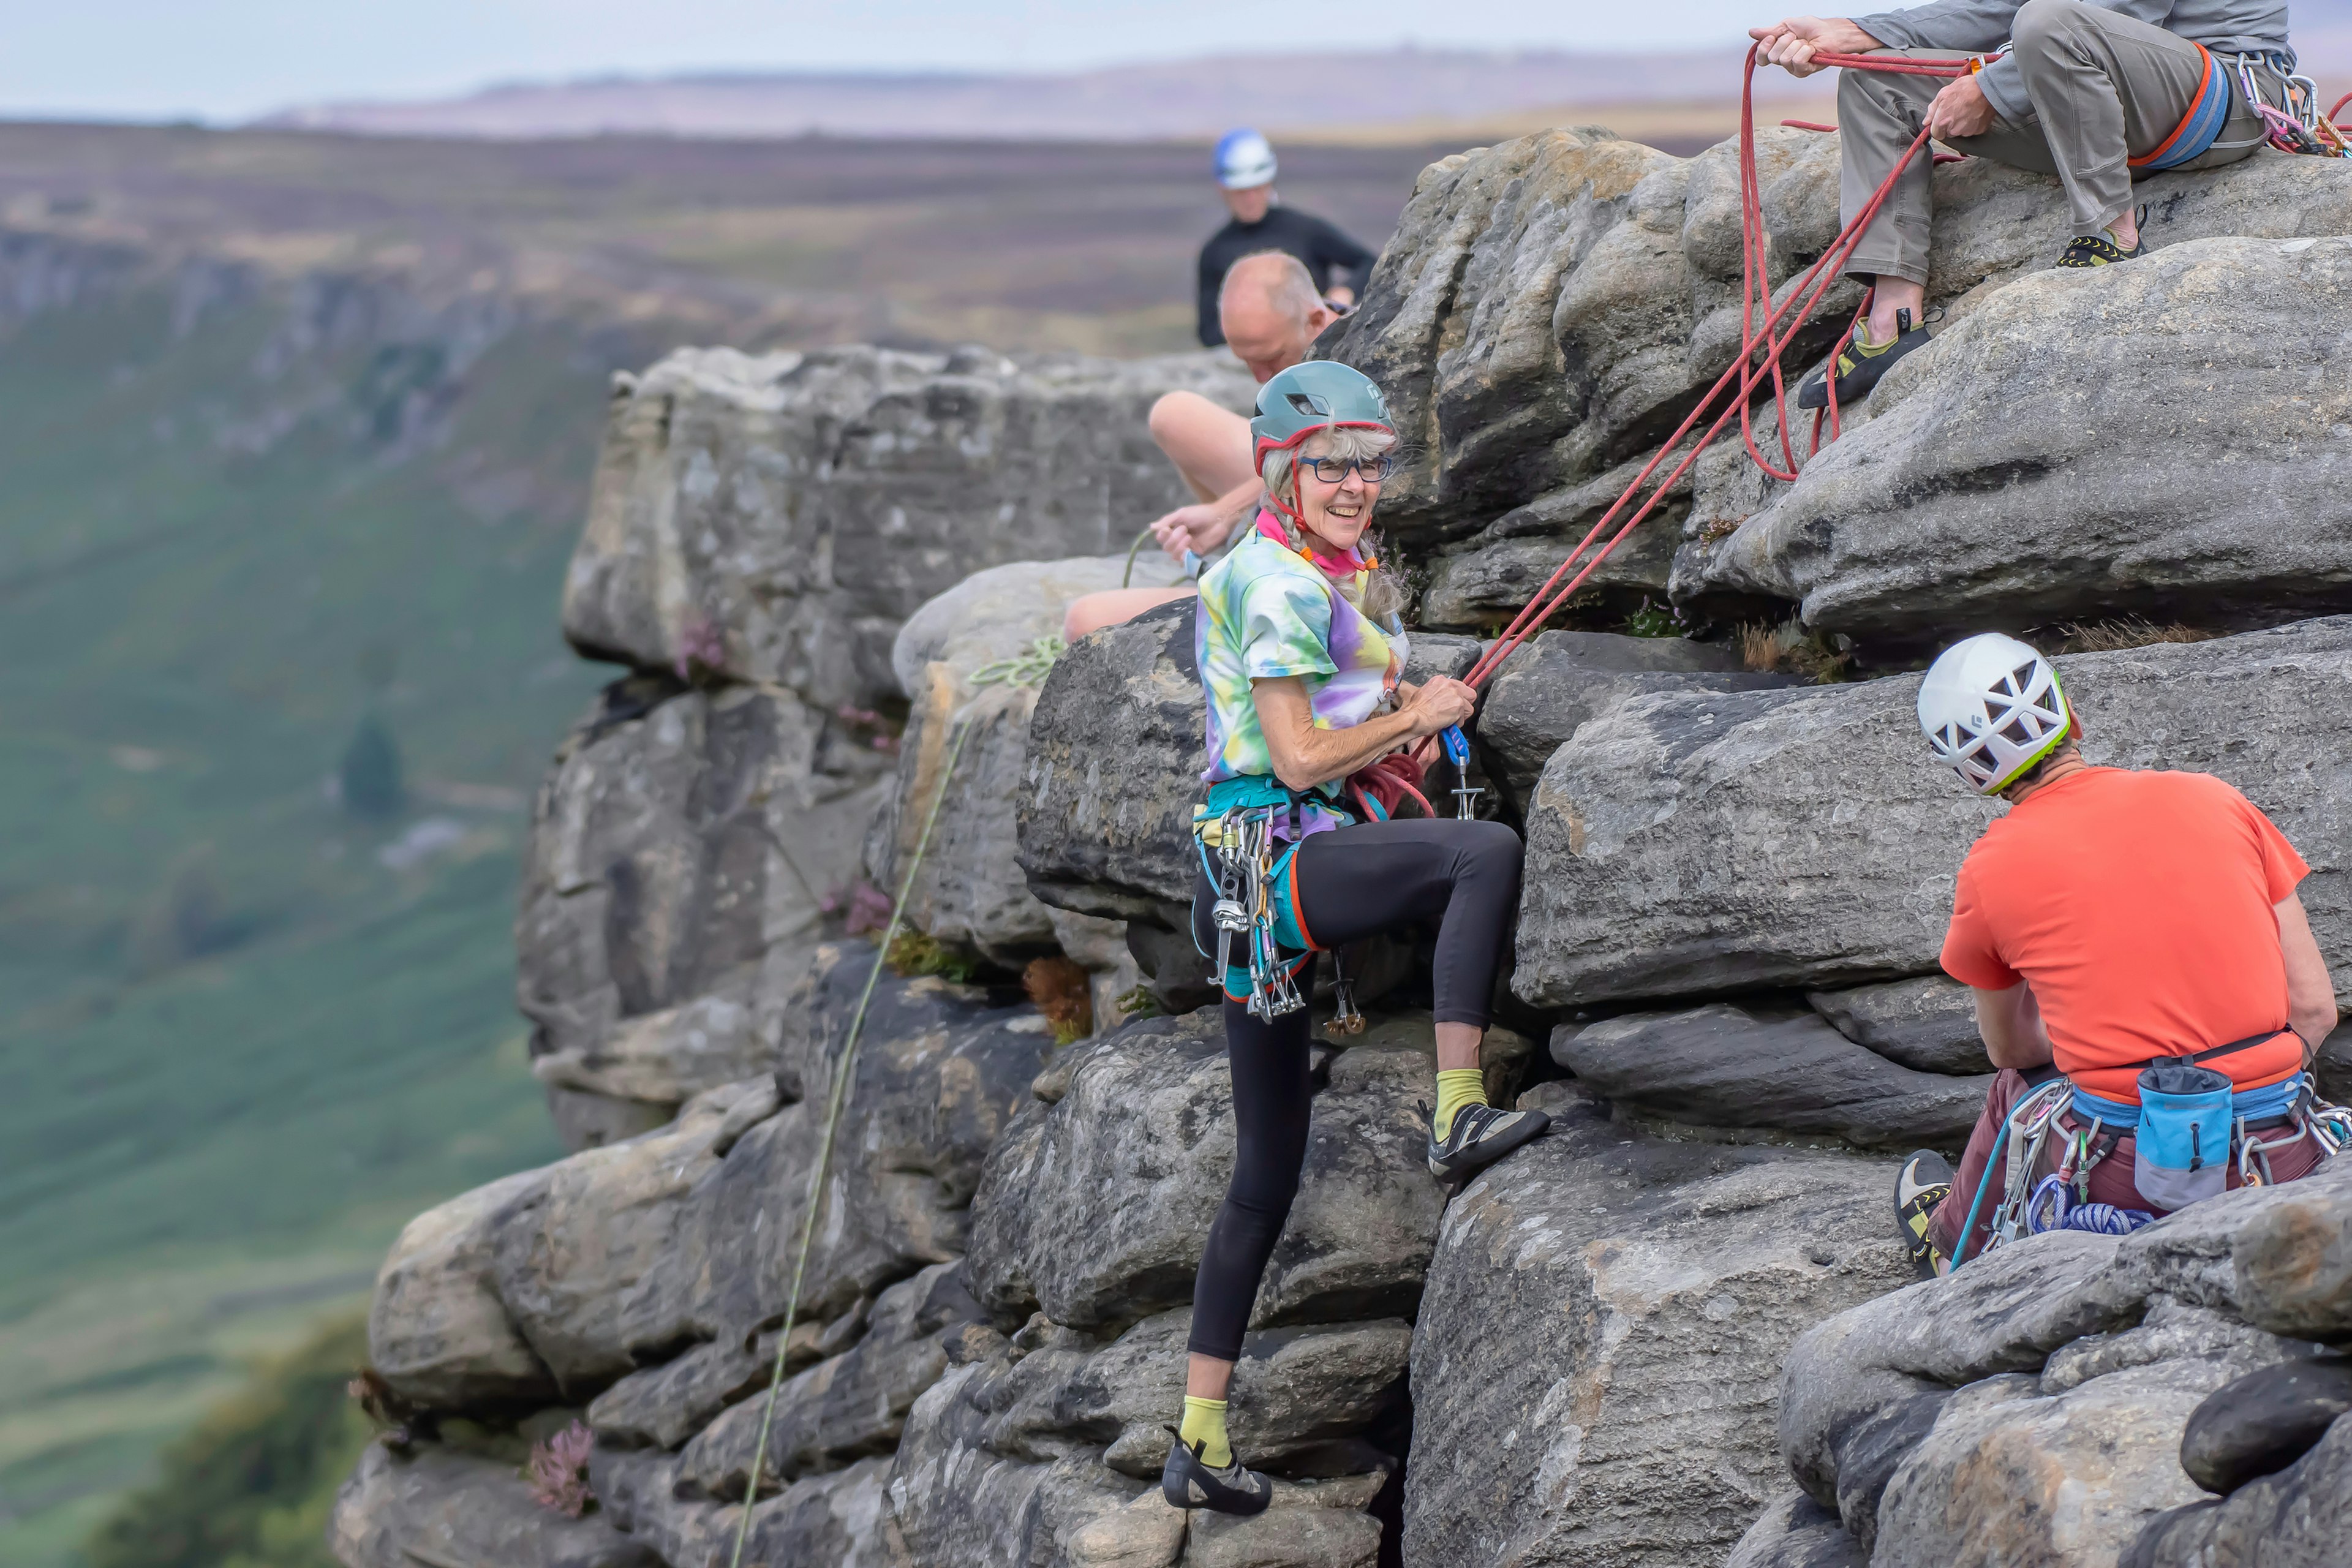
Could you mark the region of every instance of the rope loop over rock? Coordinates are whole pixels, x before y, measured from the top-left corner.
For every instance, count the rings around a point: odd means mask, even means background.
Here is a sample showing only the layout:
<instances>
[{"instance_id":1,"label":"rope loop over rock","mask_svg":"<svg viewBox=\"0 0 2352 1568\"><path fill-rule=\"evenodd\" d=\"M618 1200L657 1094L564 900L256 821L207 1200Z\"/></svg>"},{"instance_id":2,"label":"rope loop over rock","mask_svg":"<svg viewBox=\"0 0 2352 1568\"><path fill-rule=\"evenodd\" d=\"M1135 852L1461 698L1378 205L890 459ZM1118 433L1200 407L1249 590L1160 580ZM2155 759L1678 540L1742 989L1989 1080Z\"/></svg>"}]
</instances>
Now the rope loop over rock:
<instances>
[{"instance_id":1,"label":"rope loop over rock","mask_svg":"<svg viewBox=\"0 0 2352 1568\"><path fill-rule=\"evenodd\" d=\"M1742 337L1739 353L1621 495L1474 666L1465 680L1481 688L1504 660L1559 610L1633 529L1645 520L1737 413L1748 452L1766 474L1783 482L1795 479L1800 464L1789 437L1787 396L1780 359L1812 314L1906 171L1929 143L1924 126L1868 201L1805 273L1783 291L1777 306L1769 274L1769 235L1765 230L1756 152L1753 81L1759 57L1752 45L1746 60L1741 105L1740 152L1743 272ZM1816 63L1844 68L1957 78L1981 68L1979 59L1921 60L1892 55L1814 55ZM1755 439L1752 401L1768 385L1778 418L1783 468L1774 466ZM1715 416L1680 459L1622 524L1617 520L1711 408ZM1833 385L1828 409L1833 440L1837 432ZM1846 341L1843 335L1832 352L1832 373ZM1572 576L1568 575L1589 549L1594 551ZM1812 449L1818 450L1821 423L1817 415Z\"/></svg>"}]
</instances>

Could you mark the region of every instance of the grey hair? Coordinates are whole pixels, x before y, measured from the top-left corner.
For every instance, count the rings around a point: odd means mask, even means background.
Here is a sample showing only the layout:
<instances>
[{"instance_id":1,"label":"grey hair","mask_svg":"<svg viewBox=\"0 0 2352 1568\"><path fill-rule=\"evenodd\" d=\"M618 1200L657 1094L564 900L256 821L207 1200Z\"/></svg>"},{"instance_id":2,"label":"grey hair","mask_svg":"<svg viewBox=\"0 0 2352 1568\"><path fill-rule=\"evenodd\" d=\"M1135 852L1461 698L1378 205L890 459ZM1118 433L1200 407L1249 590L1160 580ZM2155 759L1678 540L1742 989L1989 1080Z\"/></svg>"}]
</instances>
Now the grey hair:
<instances>
[{"instance_id":1,"label":"grey hair","mask_svg":"<svg viewBox=\"0 0 2352 1568\"><path fill-rule=\"evenodd\" d=\"M1296 321L1304 321L1322 302L1310 272L1298 258L1286 251L1270 249L1249 253L1231 264L1220 287L1218 304L1221 311L1239 287L1255 286L1262 293L1267 303Z\"/></svg>"},{"instance_id":2,"label":"grey hair","mask_svg":"<svg viewBox=\"0 0 2352 1568\"><path fill-rule=\"evenodd\" d=\"M1297 447L1275 449L1265 455L1262 474L1268 494L1294 508L1297 506L1297 460L1309 443L1318 446L1315 456L1360 460L1381 455L1397 446L1398 437L1391 431L1358 426L1327 428L1306 437ZM1384 563L1368 580L1360 609L1381 626L1393 627L1407 598L1402 583ZM1297 521L1277 509L1272 509L1292 549L1301 548L1301 530ZM1368 529L1362 540L1369 552L1385 561L1387 552L1383 542Z\"/></svg>"}]
</instances>

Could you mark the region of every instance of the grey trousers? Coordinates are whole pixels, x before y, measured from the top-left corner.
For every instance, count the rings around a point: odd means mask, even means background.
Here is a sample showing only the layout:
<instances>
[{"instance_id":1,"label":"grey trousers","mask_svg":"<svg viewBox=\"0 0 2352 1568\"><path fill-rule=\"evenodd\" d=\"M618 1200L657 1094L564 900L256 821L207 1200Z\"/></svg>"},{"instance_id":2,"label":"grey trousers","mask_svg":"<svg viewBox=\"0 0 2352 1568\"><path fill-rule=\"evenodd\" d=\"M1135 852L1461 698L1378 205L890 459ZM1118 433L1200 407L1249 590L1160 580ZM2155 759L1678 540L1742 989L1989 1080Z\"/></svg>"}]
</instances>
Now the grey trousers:
<instances>
[{"instance_id":1,"label":"grey trousers","mask_svg":"<svg viewBox=\"0 0 2352 1568\"><path fill-rule=\"evenodd\" d=\"M2078 234L2092 233L2131 209L2129 156L2145 155L2169 136L2193 104L2203 71L2197 46L2160 28L2073 0L2025 0L2012 23L2012 46L2034 113L2021 126L1998 117L1985 134L1951 142L1957 152L2059 177L2065 188ZM1851 223L1916 135L1930 102L1949 79L1847 69L1839 85L1842 218ZM1924 153L1906 167L1844 267L1848 276L1887 275L1923 284L1927 280L1931 223L1930 163ZM2210 149L2180 168L2210 168L2244 159L2264 143L2263 122L2237 89L2227 121ZM2273 106L2284 102L2284 83L2269 66L2255 65L2256 85ZM1966 58L1963 50L1904 49L1886 52L1916 58ZM2217 69L2230 66L2229 57L2216 57Z\"/></svg>"}]
</instances>

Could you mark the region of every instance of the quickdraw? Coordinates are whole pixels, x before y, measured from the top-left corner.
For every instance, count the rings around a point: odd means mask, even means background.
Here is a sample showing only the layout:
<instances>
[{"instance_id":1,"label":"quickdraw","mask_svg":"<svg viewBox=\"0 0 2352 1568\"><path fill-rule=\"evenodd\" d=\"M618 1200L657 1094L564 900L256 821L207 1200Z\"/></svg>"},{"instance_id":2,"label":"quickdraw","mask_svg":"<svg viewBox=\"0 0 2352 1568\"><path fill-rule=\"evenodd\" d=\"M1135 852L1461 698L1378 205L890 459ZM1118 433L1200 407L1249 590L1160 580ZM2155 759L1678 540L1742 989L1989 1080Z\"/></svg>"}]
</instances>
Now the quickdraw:
<instances>
[{"instance_id":1,"label":"quickdraw","mask_svg":"<svg viewBox=\"0 0 2352 1568\"><path fill-rule=\"evenodd\" d=\"M1219 945L1210 982L1223 990L1234 969L1233 946L1237 939L1244 942L1250 985L1246 1005L1250 1016L1269 1021L1306 1005L1295 979L1312 954L1284 962L1276 931L1276 910L1273 880L1277 859L1274 832L1276 806L1232 809L1212 816L1205 806L1196 809L1193 829L1215 898L1211 917Z\"/></svg>"}]
</instances>

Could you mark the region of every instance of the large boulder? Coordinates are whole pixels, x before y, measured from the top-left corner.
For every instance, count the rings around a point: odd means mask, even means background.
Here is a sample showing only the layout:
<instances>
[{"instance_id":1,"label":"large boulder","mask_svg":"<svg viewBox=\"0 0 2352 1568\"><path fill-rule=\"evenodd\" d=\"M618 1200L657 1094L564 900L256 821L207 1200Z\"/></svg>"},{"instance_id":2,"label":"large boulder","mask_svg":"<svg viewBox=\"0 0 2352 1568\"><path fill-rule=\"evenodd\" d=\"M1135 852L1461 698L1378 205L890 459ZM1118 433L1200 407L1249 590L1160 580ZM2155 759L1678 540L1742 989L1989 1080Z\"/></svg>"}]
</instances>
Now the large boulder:
<instances>
[{"instance_id":1,"label":"large boulder","mask_svg":"<svg viewBox=\"0 0 2352 1568\"><path fill-rule=\"evenodd\" d=\"M1797 1336L1822 1320L1894 1288L1909 1275L1891 1226L1885 1165L1832 1152L1651 1138L1613 1123L1601 1106L1569 1085L1549 1084L1529 1095L1556 1117L1549 1134L1483 1173L1449 1206L1415 1331L1413 1461L1407 1470L1406 1562L1465 1565L1538 1563L1613 1568L1672 1568L1720 1560L1785 1484L1774 1439L1780 1357Z\"/></svg>"},{"instance_id":2,"label":"large boulder","mask_svg":"<svg viewBox=\"0 0 2352 1568\"><path fill-rule=\"evenodd\" d=\"M877 1457L797 1481L778 1495L761 1499L753 1506L742 1562L771 1568L896 1568L882 1525L889 1460ZM591 1479L605 1518L652 1550L668 1568L730 1568L742 1520L740 1502L716 1502L682 1481L676 1458L639 1452L609 1452L600 1447L592 1460Z\"/></svg>"},{"instance_id":3,"label":"large boulder","mask_svg":"<svg viewBox=\"0 0 2352 1568\"><path fill-rule=\"evenodd\" d=\"M346 1568L418 1568L418 1564L499 1564L500 1568L666 1568L651 1546L621 1532L600 1512L570 1519L537 1502L519 1473L519 1454L467 1451L435 1443L404 1455L370 1443L335 1499L326 1542ZM677 1559L667 1559L667 1568L681 1568Z\"/></svg>"},{"instance_id":4,"label":"large boulder","mask_svg":"<svg viewBox=\"0 0 2352 1568\"><path fill-rule=\"evenodd\" d=\"M1064 1568L1370 1568L1381 1544L1381 1525L1362 1512L1386 1481L1378 1450L1350 1439L1391 1404L1402 1373L1409 1331L1397 1321L1255 1334L1245 1340L1232 1394L1235 1439L1283 1475L1310 1478L1278 1481L1273 1508L1256 1521L1186 1520L1158 1499L1157 1472L1168 1447L1163 1424L1181 1407L1186 1312L1147 1321L1112 1341L1036 1319L1013 1339L982 1347L924 1394L911 1411L888 1487L889 1520L908 1562L928 1568L979 1563Z\"/></svg>"},{"instance_id":5,"label":"large boulder","mask_svg":"<svg viewBox=\"0 0 2352 1568\"><path fill-rule=\"evenodd\" d=\"M1843 686L1730 694L1662 694L1634 699L1584 725L1548 764L1527 816L1528 867L1514 988L1535 1007L1786 985L1819 989L1935 971L1959 860L2000 806L1972 796L1926 756L1915 719L1916 676ZM2323 950L2341 966L2352 952L2352 773L2317 763L2308 737L2315 726L2352 724L2352 619L2336 617L2222 639L2060 658L2056 661L2085 724L2084 755L2095 764L2206 770L2233 783L2270 816L2315 867L2300 891Z\"/></svg>"},{"instance_id":6,"label":"large boulder","mask_svg":"<svg viewBox=\"0 0 2352 1568\"><path fill-rule=\"evenodd\" d=\"M2200 1500L2155 1518L2123 1552L2117 1568L2332 1568L2344 1560L2346 1537L2352 1532L2352 1420L2338 1418L2317 1445L2287 1468L2250 1481L2221 1500Z\"/></svg>"},{"instance_id":7,"label":"large boulder","mask_svg":"<svg viewBox=\"0 0 2352 1568\"><path fill-rule=\"evenodd\" d=\"M1189 904L1197 867L1190 829L1192 808L1201 796L1205 704L1192 645L1196 601L1185 599L1084 637L1057 662L1036 699L1017 815L1020 860L1031 892L1048 904L1101 917L1142 920L1173 927L1181 921L1171 910Z\"/></svg>"},{"instance_id":8,"label":"large boulder","mask_svg":"<svg viewBox=\"0 0 2352 1568\"><path fill-rule=\"evenodd\" d=\"M887 1284L964 1254L983 1160L1002 1141L1054 1047L1049 1025L1033 1007L932 977L884 976L868 1003L854 1082L848 1087L798 1314L808 1321L831 1321ZM691 1338L742 1337L782 1316L837 1057L873 963L870 947L845 943L790 1005L810 1033L787 1036L777 1077L786 1090L809 1097L751 1128L698 1189L678 1226L673 1273L689 1287Z\"/></svg>"},{"instance_id":9,"label":"large boulder","mask_svg":"<svg viewBox=\"0 0 2352 1568\"><path fill-rule=\"evenodd\" d=\"M1973 992L1941 973L1846 989L1809 993L1806 1001L1844 1037L1901 1065L1923 1071L1962 1075L1991 1072L1992 1068L1977 1021Z\"/></svg>"},{"instance_id":10,"label":"large boulder","mask_svg":"<svg viewBox=\"0 0 2352 1568\"><path fill-rule=\"evenodd\" d=\"M2000 1247L1953 1274L1851 1309L1808 1332L1789 1353L1783 1375L1781 1447L1795 1479L1821 1506L1835 1509L1874 1563L1919 1564L2000 1561L2102 1568L2165 1510L2194 1504L2198 1492L2179 1464L2184 1426L2204 1396L2247 1373L2313 1354L2313 1344L2262 1327L2263 1294L2248 1275L2293 1272L2307 1229L2297 1215L2352 1210L2352 1170L2329 1165L2291 1186L2240 1190L2194 1205L2124 1238L2063 1230Z\"/></svg>"},{"instance_id":11,"label":"large boulder","mask_svg":"<svg viewBox=\"0 0 2352 1568\"><path fill-rule=\"evenodd\" d=\"M817 1361L778 1389L772 1416L765 1385L730 1406L683 1447L677 1476L709 1496L741 1498L765 1427L766 1449L760 1482L763 1492L866 1457L891 1453L912 1404L948 1367L943 1331L981 1319L979 1310L961 1283L961 1262L940 1263L879 1293L866 1315L864 1332L846 1352Z\"/></svg>"},{"instance_id":12,"label":"large boulder","mask_svg":"<svg viewBox=\"0 0 2352 1568\"><path fill-rule=\"evenodd\" d=\"M1477 715L1475 732L1489 770L1515 811L1522 814L1549 757L1587 721L1633 697L1661 691L1726 691L1772 689L1793 684L1791 677L1745 672L1734 647L1676 637L1637 637L1610 634L1558 630L1542 633L1506 658L1488 685Z\"/></svg>"},{"instance_id":13,"label":"large boulder","mask_svg":"<svg viewBox=\"0 0 2352 1568\"><path fill-rule=\"evenodd\" d=\"M750 356L727 349L681 349L642 374L616 376L585 531L565 582L563 630L583 653L666 670L699 666L748 680L782 682L826 710L844 701L867 708L895 693L889 649L901 620L975 570L1013 561L1113 552L1154 518L1190 498L1147 429L1150 405L1162 393L1187 388L1239 411L1250 405L1249 381L1229 356L1199 353L1131 363L1052 355L1018 362L980 348L940 355L853 346Z\"/></svg>"},{"instance_id":14,"label":"large boulder","mask_svg":"<svg viewBox=\"0 0 2352 1568\"><path fill-rule=\"evenodd\" d=\"M785 1001L798 1026L775 1047L772 1074L698 1095L669 1126L463 1196L412 1223L382 1276L371 1329L382 1370L398 1393L437 1408L499 1408L553 1387L583 1399L684 1352L695 1359L598 1411L599 1425L627 1440L677 1441L745 1386L755 1337L781 1318L839 1051L874 963L870 946L819 948L817 973ZM1053 1047L1046 1020L1026 1004L994 1005L985 993L932 977L892 978L875 986L823 1199L828 1219L816 1237L800 1308L805 1324L835 1320L892 1282L961 1256L983 1158L998 1142Z\"/></svg>"},{"instance_id":15,"label":"large boulder","mask_svg":"<svg viewBox=\"0 0 2352 1568\"><path fill-rule=\"evenodd\" d=\"M548 1168L531 1199L500 1213L488 1279L518 1327L571 1397L592 1394L635 1367L694 1337L696 1260L680 1255L679 1241L702 1189L747 1132L777 1115L773 1084L757 1079L696 1098L669 1128L623 1142L586 1151Z\"/></svg>"},{"instance_id":16,"label":"large boulder","mask_svg":"<svg viewBox=\"0 0 2352 1568\"><path fill-rule=\"evenodd\" d=\"M1045 1098L1026 1106L990 1156L974 1208L970 1264L976 1294L1000 1319L1016 1322L1034 1307L1056 1323L1089 1330L1188 1303L1202 1247L1229 1179L1236 1138L1220 1015L1212 1008L1180 1019L1144 1019L1066 1056L1038 1085ZM1337 1053L1315 1102L1301 1189L1266 1271L1251 1321L1261 1326L1412 1311L1434 1238L1443 1196L1423 1164L1423 1113L1433 1079L1432 1058L1404 1047L1366 1046Z\"/></svg>"},{"instance_id":17,"label":"large boulder","mask_svg":"<svg viewBox=\"0 0 2352 1568\"><path fill-rule=\"evenodd\" d=\"M2352 605L2352 457L2342 438L2352 415L2336 312L2352 302L2352 238L2215 238L2171 246L2128 268L2043 271L2007 284L1999 305L1958 321L1879 384L1862 420L1810 463L1789 491L1719 541L1691 541L1676 563L1675 598L1685 602L1726 594L1797 601L1809 626L1872 644L1924 642L1980 628L2129 613L2216 625L2265 624Z\"/></svg>"},{"instance_id":18,"label":"large boulder","mask_svg":"<svg viewBox=\"0 0 2352 1568\"><path fill-rule=\"evenodd\" d=\"M1416 458L1383 494L1383 523L1410 542L1449 540L1447 560L1430 583L1437 620L1467 627L1516 605L1515 594L1545 575L1630 480L1639 463L1737 355L1740 330L1741 209L1736 142L1680 160L1591 126L1554 130L1442 159L1424 171L1357 310L1318 340L1318 354L1361 368L1382 384ZM1979 158L1934 170L1935 224L1927 289L1958 321L2013 279L2045 268L2070 224L2057 181ZM2143 231L2152 249L2223 235L2287 238L2352 232L2352 183L2336 163L2264 153L2225 169L2167 173L2138 183L2152 216ZM1780 290L1831 243L1838 227L1838 137L1767 126L1756 133L1770 281ZM1619 596L1642 588L1686 519L1745 514L1685 482L1611 559L1597 581ZM1839 282L1785 360L1796 373L1840 331L1857 295ZM1742 456L1718 471L1739 489L1752 471Z\"/></svg>"},{"instance_id":19,"label":"large boulder","mask_svg":"<svg viewBox=\"0 0 2352 1568\"><path fill-rule=\"evenodd\" d=\"M1586 1026L1561 1025L1554 1032L1550 1054L1584 1086L1625 1109L1674 1121L1717 1127L1769 1129L1801 1134L1831 1134L1864 1147L1958 1149L1981 1111L1992 1080L1990 1075L1960 1079L1911 1069L1853 1043L1805 1007L1717 1004L1671 1013L1622 1015Z\"/></svg>"},{"instance_id":20,"label":"large boulder","mask_svg":"<svg viewBox=\"0 0 2352 1568\"><path fill-rule=\"evenodd\" d=\"M646 1109L638 1126L663 1121L691 1095L769 1069L777 1020L773 1005L796 976L831 893L856 874L856 840L882 794L889 760L856 740L844 723L781 691L740 686L693 691L657 676L618 681L561 749L535 805L517 933L520 1006L532 1023L533 1070L554 1092Z\"/></svg>"},{"instance_id":21,"label":"large boulder","mask_svg":"<svg viewBox=\"0 0 2352 1568\"><path fill-rule=\"evenodd\" d=\"M1441 160L1424 171L1358 310L1318 341L1318 353L1361 368L1383 386L1415 459L1383 494L1383 524L1407 536L1459 537L1541 495L1575 487L1658 439L1728 362L1736 345L1709 319L1737 306L1738 240L1736 173L1727 146L1686 161L1591 128L1559 129ZM1818 251L1836 230L1835 147L1788 131L1763 132L1760 153L1780 276L1793 251Z\"/></svg>"},{"instance_id":22,"label":"large boulder","mask_svg":"<svg viewBox=\"0 0 2352 1568\"><path fill-rule=\"evenodd\" d=\"M1420 602L1420 619L1429 626L1481 631L1509 622L1558 571L1571 551L1618 501L1645 465L1636 459L1510 510L1468 541L1442 549L1431 561ZM1578 572L1591 567L1569 612L1577 616L1597 607L1635 608L1644 599L1655 607L1666 605L1681 532L1673 521L1688 508L1693 484L1687 474L1668 490L1662 514L1643 522L1593 563L1599 546L1580 557Z\"/></svg>"},{"instance_id":23,"label":"large boulder","mask_svg":"<svg viewBox=\"0 0 2352 1568\"><path fill-rule=\"evenodd\" d=\"M401 1398L425 1408L456 1409L542 1404L556 1394L556 1378L519 1330L497 1291L493 1275L497 1240L502 1227L544 1201L551 1175L544 1170L520 1173L457 1197L411 1220L400 1234L377 1277L369 1323L370 1363Z\"/></svg>"},{"instance_id":24,"label":"large boulder","mask_svg":"<svg viewBox=\"0 0 2352 1568\"><path fill-rule=\"evenodd\" d=\"M896 897L928 820L931 835L904 907L908 923L941 942L976 949L1000 962L1015 963L1057 943L1052 912L1027 891L1017 855L1015 803L1023 780L1032 713L1059 641L1065 608L1081 594L1118 587L1129 572L1123 557L1012 563L980 572L922 606L902 627L893 647L893 669L911 706L896 776L867 836L866 868L876 883ZM1170 561L1156 549L1135 560L1135 583L1160 587L1176 580Z\"/></svg>"}]
</instances>

